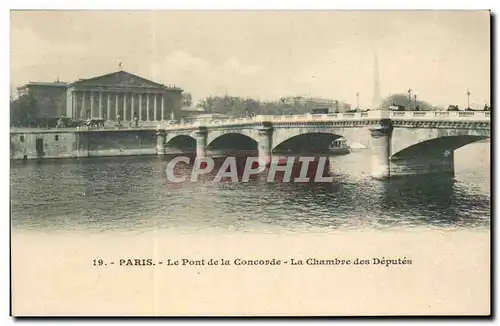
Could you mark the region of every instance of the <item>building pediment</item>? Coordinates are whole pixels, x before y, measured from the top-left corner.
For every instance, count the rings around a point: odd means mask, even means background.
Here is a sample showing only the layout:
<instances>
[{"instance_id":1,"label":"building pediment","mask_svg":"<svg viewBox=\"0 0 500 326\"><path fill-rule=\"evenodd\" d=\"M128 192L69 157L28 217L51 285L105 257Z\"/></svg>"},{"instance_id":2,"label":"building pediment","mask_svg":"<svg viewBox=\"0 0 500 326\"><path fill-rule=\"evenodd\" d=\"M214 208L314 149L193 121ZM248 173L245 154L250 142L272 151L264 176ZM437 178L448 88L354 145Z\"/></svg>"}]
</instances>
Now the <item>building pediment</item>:
<instances>
[{"instance_id":1,"label":"building pediment","mask_svg":"<svg viewBox=\"0 0 500 326\"><path fill-rule=\"evenodd\" d=\"M81 79L71 84L74 86L95 86L118 87L129 87L152 88L167 88L164 84L157 83L142 77L129 73L125 71L116 72L88 79Z\"/></svg>"}]
</instances>

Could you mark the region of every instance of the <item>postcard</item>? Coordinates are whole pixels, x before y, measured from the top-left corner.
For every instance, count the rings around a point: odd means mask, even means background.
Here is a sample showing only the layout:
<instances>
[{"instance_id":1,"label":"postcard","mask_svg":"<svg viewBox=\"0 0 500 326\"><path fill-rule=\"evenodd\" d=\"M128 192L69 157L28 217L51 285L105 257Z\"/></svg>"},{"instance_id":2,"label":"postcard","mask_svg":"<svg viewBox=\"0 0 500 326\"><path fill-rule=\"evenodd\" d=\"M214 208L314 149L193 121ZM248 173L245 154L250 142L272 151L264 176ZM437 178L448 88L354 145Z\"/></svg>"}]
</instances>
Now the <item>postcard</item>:
<instances>
[{"instance_id":1,"label":"postcard","mask_svg":"<svg viewBox=\"0 0 500 326\"><path fill-rule=\"evenodd\" d=\"M491 78L490 11L420 11L192 11L158 10L129 11L11 10L10 147L11 313L12 317L57 316L483 316L491 315L491 157Z\"/></svg>"}]
</instances>

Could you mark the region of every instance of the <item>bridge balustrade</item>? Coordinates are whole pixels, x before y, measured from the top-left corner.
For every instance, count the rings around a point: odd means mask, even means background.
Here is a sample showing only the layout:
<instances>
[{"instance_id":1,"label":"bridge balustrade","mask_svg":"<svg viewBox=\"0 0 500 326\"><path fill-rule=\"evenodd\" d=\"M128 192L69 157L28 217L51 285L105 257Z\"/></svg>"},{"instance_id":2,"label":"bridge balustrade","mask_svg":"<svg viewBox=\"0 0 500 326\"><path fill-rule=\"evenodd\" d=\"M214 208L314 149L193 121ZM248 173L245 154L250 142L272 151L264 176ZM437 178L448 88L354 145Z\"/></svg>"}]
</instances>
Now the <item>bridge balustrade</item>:
<instances>
[{"instance_id":1,"label":"bridge balustrade","mask_svg":"<svg viewBox=\"0 0 500 326\"><path fill-rule=\"evenodd\" d=\"M467 111L408 111L395 111L390 113L390 118L397 119L411 119L412 117L420 119L431 120L444 120L442 121L451 120L472 120L470 121L483 120L490 118L489 112L485 111L479 111L475 112Z\"/></svg>"},{"instance_id":2,"label":"bridge balustrade","mask_svg":"<svg viewBox=\"0 0 500 326\"><path fill-rule=\"evenodd\" d=\"M161 123L154 125L142 124L136 127L132 126L124 125L120 127L110 126L89 127L83 126L75 128L44 128L39 130L79 130L83 131L100 130L135 130L140 129L163 128L171 130L190 129L200 126L217 126L232 125L261 122L266 121L273 122L294 121L298 122L317 121L337 121L345 119L356 119L365 120L387 118L396 119L410 119L446 121L450 120L467 121L478 121L490 119L490 111L388 111L369 111L367 112L343 113L315 114L291 115L259 115L251 117L241 118L234 118L226 120L215 120L203 123L197 122L187 122L169 125L165 125ZM33 128L19 128L19 130L33 130ZM15 132L17 128L10 128Z\"/></svg>"},{"instance_id":3,"label":"bridge balustrade","mask_svg":"<svg viewBox=\"0 0 500 326\"><path fill-rule=\"evenodd\" d=\"M250 123L265 121L273 122L288 121L295 121L299 122L312 121L327 121L347 119L378 119L382 118L403 119L411 119L413 118L429 120L482 120L490 118L490 112L486 111L478 111L476 112L470 111L391 111L370 111L366 112L346 113L336 113L313 115L314 114L296 115L259 115L247 118L238 118L221 121L210 121L203 126L214 126ZM191 128L200 124L190 123L185 123L166 127L169 129L180 129Z\"/></svg>"}]
</instances>

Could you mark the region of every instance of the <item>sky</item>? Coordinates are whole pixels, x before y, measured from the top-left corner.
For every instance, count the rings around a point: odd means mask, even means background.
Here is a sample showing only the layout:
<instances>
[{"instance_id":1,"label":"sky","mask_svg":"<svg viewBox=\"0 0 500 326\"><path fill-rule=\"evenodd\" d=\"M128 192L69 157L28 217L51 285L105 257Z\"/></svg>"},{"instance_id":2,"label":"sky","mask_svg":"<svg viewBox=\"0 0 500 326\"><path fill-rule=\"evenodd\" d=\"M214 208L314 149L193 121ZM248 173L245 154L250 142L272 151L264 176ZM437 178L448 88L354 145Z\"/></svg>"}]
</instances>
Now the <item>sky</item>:
<instances>
[{"instance_id":1,"label":"sky","mask_svg":"<svg viewBox=\"0 0 500 326\"><path fill-rule=\"evenodd\" d=\"M488 11L11 11L11 89L32 81L72 81L82 78L89 78L118 70L120 61L124 70L167 85L175 85L192 94L195 101L209 95L230 95L272 100L285 96L315 96L355 103L357 91L361 107L371 107L374 94L374 56L378 56L380 89L383 97L398 93L406 93L410 87L420 99L442 107L450 104L467 105L467 89L471 92L470 99L472 104L482 107L490 98L490 15Z\"/></svg>"}]
</instances>

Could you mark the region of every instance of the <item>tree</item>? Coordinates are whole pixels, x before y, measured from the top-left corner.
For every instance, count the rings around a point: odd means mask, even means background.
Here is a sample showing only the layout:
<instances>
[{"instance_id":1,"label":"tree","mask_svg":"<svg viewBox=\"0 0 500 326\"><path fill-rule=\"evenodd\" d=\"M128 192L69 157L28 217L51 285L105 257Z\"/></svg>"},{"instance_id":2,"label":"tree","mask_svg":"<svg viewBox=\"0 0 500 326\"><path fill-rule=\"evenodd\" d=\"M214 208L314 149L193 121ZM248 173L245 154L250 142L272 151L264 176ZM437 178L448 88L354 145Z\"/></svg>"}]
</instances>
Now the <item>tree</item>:
<instances>
[{"instance_id":1,"label":"tree","mask_svg":"<svg viewBox=\"0 0 500 326\"><path fill-rule=\"evenodd\" d=\"M206 99L202 99L201 101L200 99L196 105L197 108L200 108L204 110L202 111L209 112L209 106Z\"/></svg>"},{"instance_id":2,"label":"tree","mask_svg":"<svg viewBox=\"0 0 500 326\"><path fill-rule=\"evenodd\" d=\"M210 96L208 96L208 97L199 101L198 102L196 106L196 107L201 108L206 112L209 113L217 113L214 106L214 97Z\"/></svg>"},{"instance_id":3,"label":"tree","mask_svg":"<svg viewBox=\"0 0 500 326\"><path fill-rule=\"evenodd\" d=\"M11 125L22 126L33 126L37 125L39 118L39 110L36 99L31 95L27 94L22 96L15 100L11 101L10 106L10 119Z\"/></svg>"},{"instance_id":4,"label":"tree","mask_svg":"<svg viewBox=\"0 0 500 326\"><path fill-rule=\"evenodd\" d=\"M247 98L245 102L245 116L250 116L260 114L261 110L262 110L261 103L260 103L257 101L250 98Z\"/></svg>"},{"instance_id":5,"label":"tree","mask_svg":"<svg viewBox=\"0 0 500 326\"><path fill-rule=\"evenodd\" d=\"M407 107L408 105L408 95L404 94L394 94L390 96L385 98L381 103L378 108L385 110L389 109L390 106L394 105ZM433 109L432 105L424 101L417 100L415 104L412 100L411 108L416 108L414 107L419 106L419 110L422 111L432 111L436 109Z\"/></svg>"},{"instance_id":6,"label":"tree","mask_svg":"<svg viewBox=\"0 0 500 326\"><path fill-rule=\"evenodd\" d=\"M282 97L278 100L274 101L260 101L247 97L247 98L236 96L224 95L226 96L209 96L199 101L196 106L203 109L206 113L214 113L225 114L234 117L242 117L263 114L277 115L286 114L303 114L312 112L310 105L308 105L307 99L298 96L296 97Z\"/></svg>"}]
</instances>

